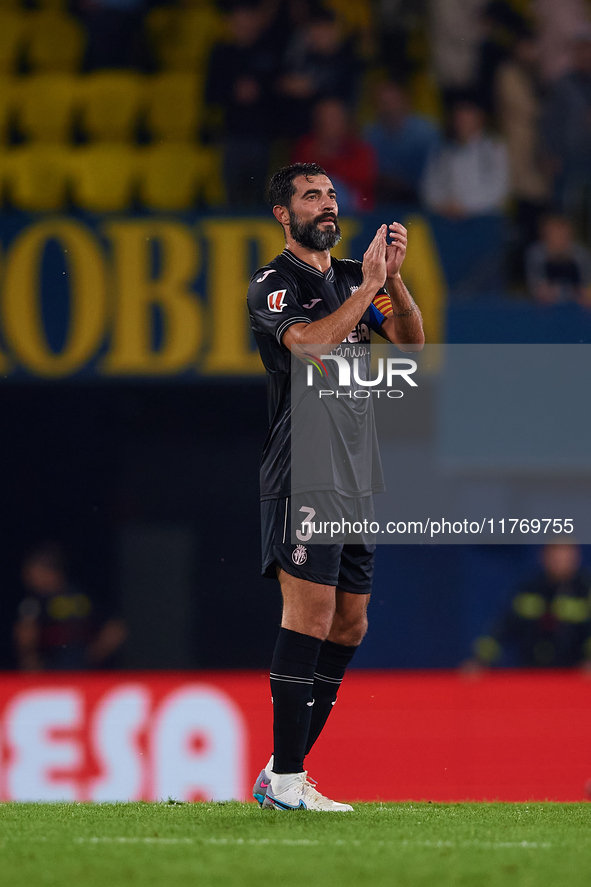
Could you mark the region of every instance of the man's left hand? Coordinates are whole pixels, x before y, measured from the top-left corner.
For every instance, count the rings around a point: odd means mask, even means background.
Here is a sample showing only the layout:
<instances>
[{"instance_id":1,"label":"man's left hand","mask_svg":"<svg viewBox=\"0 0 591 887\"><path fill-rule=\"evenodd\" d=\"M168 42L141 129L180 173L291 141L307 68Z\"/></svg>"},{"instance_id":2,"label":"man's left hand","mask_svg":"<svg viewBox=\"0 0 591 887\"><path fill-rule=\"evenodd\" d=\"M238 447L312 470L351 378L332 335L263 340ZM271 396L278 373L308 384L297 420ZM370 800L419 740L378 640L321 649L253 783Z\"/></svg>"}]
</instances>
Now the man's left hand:
<instances>
[{"instance_id":1,"label":"man's left hand","mask_svg":"<svg viewBox=\"0 0 591 887\"><path fill-rule=\"evenodd\" d=\"M386 255L387 277L394 277L400 270L406 254L407 244L407 230L402 224L395 222L388 226L389 237L391 242L387 244L386 251Z\"/></svg>"}]
</instances>

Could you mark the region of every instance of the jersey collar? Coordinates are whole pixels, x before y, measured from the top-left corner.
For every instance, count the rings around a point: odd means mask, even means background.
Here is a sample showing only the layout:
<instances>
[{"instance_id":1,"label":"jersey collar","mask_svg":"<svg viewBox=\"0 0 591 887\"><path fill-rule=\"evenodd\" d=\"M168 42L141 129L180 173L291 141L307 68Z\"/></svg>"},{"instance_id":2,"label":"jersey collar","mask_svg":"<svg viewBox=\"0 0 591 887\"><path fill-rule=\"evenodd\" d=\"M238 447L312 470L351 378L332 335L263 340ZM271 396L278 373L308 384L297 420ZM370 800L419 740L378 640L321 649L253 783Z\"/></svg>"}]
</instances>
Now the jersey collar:
<instances>
[{"instance_id":1,"label":"jersey collar","mask_svg":"<svg viewBox=\"0 0 591 887\"><path fill-rule=\"evenodd\" d=\"M326 273L324 273L304 262L296 256L289 250L285 248L282 254L283 255L303 270L306 270L322 278L323 280L331 282L335 279L334 269L332 263Z\"/></svg>"}]
</instances>

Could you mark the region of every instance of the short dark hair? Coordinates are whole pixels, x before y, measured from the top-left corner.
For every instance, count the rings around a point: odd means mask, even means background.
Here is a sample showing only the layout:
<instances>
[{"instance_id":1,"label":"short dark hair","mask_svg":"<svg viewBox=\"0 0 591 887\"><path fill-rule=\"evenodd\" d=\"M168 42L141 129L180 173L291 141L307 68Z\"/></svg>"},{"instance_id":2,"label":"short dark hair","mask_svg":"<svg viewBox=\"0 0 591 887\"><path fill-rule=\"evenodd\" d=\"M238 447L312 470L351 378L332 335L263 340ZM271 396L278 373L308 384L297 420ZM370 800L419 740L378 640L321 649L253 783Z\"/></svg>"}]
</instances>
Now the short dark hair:
<instances>
[{"instance_id":1,"label":"short dark hair","mask_svg":"<svg viewBox=\"0 0 591 887\"><path fill-rule=\"evenodd\" d=\"M279 205L289 208L291 204L291 200L295 192L294 179L300 176L310 177L308 176L328 175L322 167L315 163L294 163L279 170L272 176L269 186L269 201L271 206Z\"/></svg>"}]
</instances>

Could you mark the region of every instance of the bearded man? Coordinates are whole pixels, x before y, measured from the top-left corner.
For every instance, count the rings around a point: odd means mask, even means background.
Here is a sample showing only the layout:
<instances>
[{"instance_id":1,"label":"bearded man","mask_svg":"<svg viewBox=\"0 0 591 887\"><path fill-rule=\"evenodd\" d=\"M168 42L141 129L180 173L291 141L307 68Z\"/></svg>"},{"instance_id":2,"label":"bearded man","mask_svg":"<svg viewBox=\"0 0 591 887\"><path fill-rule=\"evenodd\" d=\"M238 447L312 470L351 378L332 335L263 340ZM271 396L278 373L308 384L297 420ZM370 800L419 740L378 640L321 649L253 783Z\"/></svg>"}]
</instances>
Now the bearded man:
<instances>
[{"instance_id":1,"label":"bearded man","mask_svg":"<svg viewBox=\"0 0 591 887\"><path fill-rule=\"evenodd\" d=\"M403 349L418 350L424 342L421 313L399 275L407 244L407 230L399 223L381 224L362 261L333 259L330 251L339 241L337 193L324 169L313 163L297 163L279 170L271 180L269 193L273 214L284 230L286 242L284 251L252 276L247 297L252 328L267 375L270 428L263 450L261 472L263 575L279 579L283 600L282 620L271 667L274 726L274 753L254 784L253 795L262 806L289 811L297 809L344 812L354 808L323 796L308 778L303 762L325 725L346 669L367 630L367 610L374 573L375 544L292 544L290 531L292 500L290 483L291 401L291 353L306 354L325 343L368 342L370 328ZM358 489L358 496L372 495L372 490Z\"/></svg>"}]
</instances>

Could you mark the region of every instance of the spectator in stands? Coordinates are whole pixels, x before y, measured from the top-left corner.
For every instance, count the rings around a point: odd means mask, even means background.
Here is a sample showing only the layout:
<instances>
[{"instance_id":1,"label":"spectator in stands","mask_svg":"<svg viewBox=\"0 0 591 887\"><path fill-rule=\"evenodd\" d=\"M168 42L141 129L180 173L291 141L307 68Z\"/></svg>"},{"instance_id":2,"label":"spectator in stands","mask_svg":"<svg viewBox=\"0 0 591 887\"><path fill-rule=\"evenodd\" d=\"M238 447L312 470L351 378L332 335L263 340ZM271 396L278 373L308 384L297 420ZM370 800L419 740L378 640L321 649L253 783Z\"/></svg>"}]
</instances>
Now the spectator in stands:
<instances>
[{"instance_id":1,"label":"spectator in stands","mask_svg":"<svg viewBox=\"0 0 591 887\"><path fill-rule=\"evenodd\" d=\"M541 553L542 571L518 588L507 610L500 618L493 632L488 636L478 638L474 644L475 662L478 666L502 663L503 653L512 652L521 667L573 667L587 665L591 658L591 576L581 566L581 548L570 542L544 545Z\"/></svg>"},{"instance_id":2,"label":"spectator in stands","mask_svg":"<svg viewBox=\"0 0 591 887\"><path fill-rule=\"evenodd\" d=\"M495 103L499 128L507 146L510 170L511 192L515 205L516 239L514 251L514 277L523 282L524 253L527 246L537 239L540 216L549 209L550 189L549 170L541 149L539 131L542 106L542 87L539 72L539 47L532 33L524 33L516 42L510 56L498 69L495 84Z\"/></svg>"},{"instance_id":3,"label":"spectator in stands","mask_svg":"<svg viewBox=\"0 0 591 887\"><path fill-rule=\"evenodd\" d=\"M312 108L320 99L337 98L351 106L356 98L361 68L353 39L345 39L336 17L332 11L320 8L315 11L307 24L296 32L289 44L283 60L282 75L279 80L278 87L282 111L281 120L282 134L292 137L298 137L310 129Z\"/></svg>"},{"instance_id":4,"label":"spectator in stands","mask_svg":"<svg viewBox=\"0 0 591 887\"><path fill-rule=\"evenodd\" d=\"M555 201L560 210L573 216L580 208L583 200L587 202L587 212L591 212L589 193L591 186L591 30L580 34L576 42L573 70L566 74L555 83L547 99L544 115L543 128L544 141L551 158L555 174Z\"/></svg>"},{"instance_id":5,"label":"spectator in stands","mask_svg":"<svg viewBox=\"0 0 591 887\"><path fill-rule=\"evenodd\" d=\"M447 103L451 103L456 97L475 87L478 75L480 45L483 34L481 14L488 0L428 0L430 35L430 43L432 50L432 58L437 81Z\"/></svg>"},{"instance_id":6,"label":"spectator in stands","mask_svg":"<svg viewBox=\"0 0 591 887\"><path fill-rule=\"evenodd\" d=\"M548 304L562 303L572 301L591 306L591 251L574 241L572 225L568 218L558 215L549 215L541 223L540 240L529 247L526 253L526 276L529 293L537 301Z\"/></svg>"},{"instance_id":7,"label":"spectator in stands","mask_svg":"<svg viewBox=\"0 0 591 887\"><path fill-rule=\"evenodd\" d=\"M508 0L489 0L483 9L480 21L482 37L478 52L478 62L475 89L479 103L489 114L494 111L494 85L499 66L508 58L512 46L526 30L526 23L522 15L514 9L514 4Z\"/></svg>"},{"instance_id":8,"label":"spectator in stands","mask_svg":"<svg viewBox=\"0 0 591 887\"><path fill-rule=\"evenodd\" d=\"M376 153L378 168L376 195L379 204L402 202L413 203L418 202L418 189L428 157L438 144L440 135L434 124L426 118L410 112L408 99L402 87L395 82L387 81L378 85L376 92L377 121L365 128L364 136Z\"/></svg>"},{"instance_id":9,"label":"spectator in stands","mask_svg":"<svg viewBox=\"0 0 591 887\"><path fill-rule=\"evenodd\" d=\"M279 59L266 30L268 19L264 8L245 0L241 0L232 9L228 17L230 36L229 41L215 46L210 59L207 76L206 99L208 103L220 106L224 112L223 165L229 204L237 206L252 206L262 203L268 174L270 144L274 128L273 86Z\"/></svg>"},{"instance_id":10,"label":"spectator in stands","mask_svg":"<svg viewBox=\"0 0 591 887\"><path fill-rule=\"evenodd\" d=\"M315 106L313 116L313 130L298 141L293 152L292 162L317 162L325 168L337 191L339 207L342 212L373 210L375 199L375 187L377 171L376 157L373 148L355 134L347 107L344 102L337 99L327 99L320 102Z\"/></svg>"},{"instance_id":11,"label":"spectator in stands","mask_svg":"<svg viewBox=\"0 0 591 887\"><path fill-rule=\"evenodd\" d=\"M556 0L532 0L530 9L540 46L540 61L542 78L546 83L555 81L572 69L574 46L577 36L589 27L589 7L586 0L561 0L557 4Z\"/></svg>"},{"instance_id":12,"label":"spectator in stands","mask_svg":"<svg viewBox=\"0 0 591 887\"><path fill-rule=\"evenodd\" d=\"M124 623L118 619L98 620L96 607L88 595L70 584L66 575L63 555L58 546L47 544L32 551L25 560L22 569L22 581L27 594L19 606L17 622L14 627L14 636L19 667L24 671L80 669L99 667L107 662L124 641L126 634Z\"/></svg>"},{"instance_id":13,"label":"spectator in stands","mask_svg":"<svg viewBox=\"0 0 591 887\"><path fill-rule=\"evenodd\" d=\"M385 70L390 78L397 81L406 82L413 72L417 64L417 59L412 57L408 49L416 26L413 13L414 0L378 0L374 3L375 27L375 38L378 44L379 52L379 63Z\"/></svg>"},{"instance_id":14,"label":"spectator in stands","mask_svg":"<svg viewBox=\"0 0 591 887\"><path fill-rule=\"evenodd\" d=\"M423 178L421 190L423 199L428 209L450 219L458 219L474 216L498 213L502 210L509 193L509 176L507 150L502 142L487 135L485 131L485 114L479 106L469 99L462 99L454 104L451 113L452 137L431 154Z\"/></svg>"},{"instance_id":15,"label":"spectator in stands","mask_svg":"<svg viewBox=\"0 0 591 887\"><path fill-rule=\"evenodd\" d=\"M149 54L143 37L143 19L145 11L144 0L79 0L78 9L86 27L88 38L86 57L86 67L90 70L106 68L144 68L148 63Z\"/></svg>"}]
</instances>

